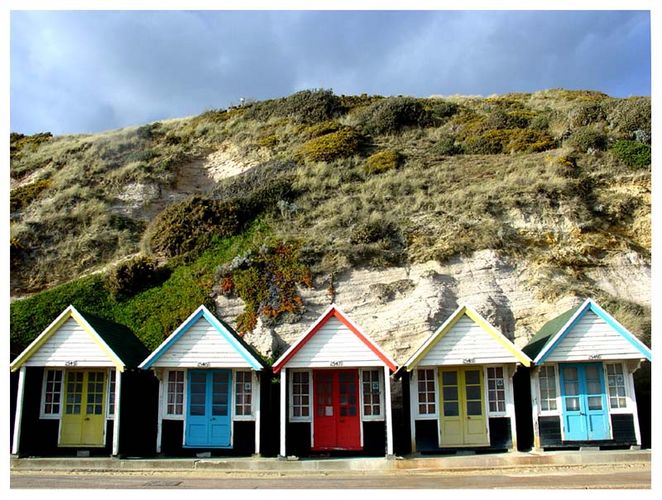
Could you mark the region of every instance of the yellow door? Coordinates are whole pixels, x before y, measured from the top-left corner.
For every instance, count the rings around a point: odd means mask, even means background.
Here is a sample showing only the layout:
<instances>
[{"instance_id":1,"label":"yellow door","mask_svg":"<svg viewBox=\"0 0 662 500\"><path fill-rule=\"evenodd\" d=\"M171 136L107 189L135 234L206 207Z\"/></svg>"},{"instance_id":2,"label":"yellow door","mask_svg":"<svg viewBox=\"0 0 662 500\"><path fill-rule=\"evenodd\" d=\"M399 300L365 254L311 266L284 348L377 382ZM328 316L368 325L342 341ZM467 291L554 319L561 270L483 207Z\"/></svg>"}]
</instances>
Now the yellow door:
<instances>
[{"instance_id":1,"label":"yellow door","mask_svg":"<svg viewBox=\"0 0 662 500\"><path fill-rule=\"evenodd\" d=\"M481 368L453 368L440 370L440 399L441 403L440 416L441 446L476 446L489 445L486 414L485 410L483 373Z\"/></svg>"},{"instance_id":2,"label":"yellow door","mask_svg":"<svg viewBox=\"0 0 662 500\"><path fill-rule=\"evenodd\" d=\"M105 414L104 403L105 397L105 372L100 370L88 371L76 371L66 371L63 415L61 421L59 446L82 446L97 447L104 446L104 436Z\"/></svg>"}]
</instances>

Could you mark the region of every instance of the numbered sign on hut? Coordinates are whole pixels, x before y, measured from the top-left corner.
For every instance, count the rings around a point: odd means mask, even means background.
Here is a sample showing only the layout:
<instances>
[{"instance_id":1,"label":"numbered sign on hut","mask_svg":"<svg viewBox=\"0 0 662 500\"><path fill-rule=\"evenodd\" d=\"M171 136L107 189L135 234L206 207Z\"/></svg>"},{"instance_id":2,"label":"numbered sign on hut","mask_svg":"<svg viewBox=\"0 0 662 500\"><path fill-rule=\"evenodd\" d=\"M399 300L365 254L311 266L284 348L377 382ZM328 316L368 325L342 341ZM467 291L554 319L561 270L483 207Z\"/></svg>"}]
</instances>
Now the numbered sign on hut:
<instances>
[{"instance_id":1,"label":"numbered sign on hut","mask_svg":"<svg viewBox=\"0 0 662 500\"><path fill-rule=\"evenodd\" d=\"M518 363L529 367L530 359L499 331L468 305L461 305L420 347L401 368L396 376L403 375L405 385L408 379L412 452L460 448L484 448L500 449L517 448L513 386L513 377Z\"/></svg>"},{"instance_id":2,"label":"numbered sign on hut","mask_svg":"<svg viewBox=\"0 0 662 500\"><path fill-rule=\"evenodd\" d=\"M148 352L144 345L124 326L79 311L70 305L10 364L11 372L19 371L18 393L12 450L12 454L27 453L41 455L75 453L105 453L117 455L130 449L135 450L142 438L150 434L149 408L143 408L139 401L148 401L153 384L140 372L133 371ZM127 439L120 439L120 419L126 422L131 421L132 425L124 433ZM135 391L149 394L136 400Z\"/></svg>"},{"instance_id":3,"label":"numbered sign on hut","mask_svg":"<svg viewBox=\"0 0 662 500\"><path fill-rule=\"evenodd\" d=\"M281 413L280 456L338 450L351 450L359 452L393 454L390 384L390 373L395 370L395 363L375 344L335 305L331 305L317 320L273 365L274 373L280 373Z\"/></svg>"},{"instance_id":4,"label":"numbered sign on hut","mask_svg":"<svg viewBox=\"0 0 662 500\"><path fill-rule=\"evenodd\" d=\"M188 454L203 450L233 451L245 454L260 454L260 389L264 365L257 355L238 335L229 325L215 317L203 304L193 313L141 364L140 368L154 370L160 382L158 412L157 452L169 454Z\"/></svg>"},{"instance_id":5,"label":"numbered sign on hut","mask_svg":"<svg viewBox=\"0 0 662 500\"><path fill-rule=\"evenodd\" d=\"M577 447L584 444L606 446L641 445L641 440L634 386L633 374L644 360L651 361L651 350L591 299L587 299L579 306L569 310L546 323L523 350L534 359L535 366L531 374L531 393L534 429L534 447L539 448Z\"/></svg>"}]
</instances>

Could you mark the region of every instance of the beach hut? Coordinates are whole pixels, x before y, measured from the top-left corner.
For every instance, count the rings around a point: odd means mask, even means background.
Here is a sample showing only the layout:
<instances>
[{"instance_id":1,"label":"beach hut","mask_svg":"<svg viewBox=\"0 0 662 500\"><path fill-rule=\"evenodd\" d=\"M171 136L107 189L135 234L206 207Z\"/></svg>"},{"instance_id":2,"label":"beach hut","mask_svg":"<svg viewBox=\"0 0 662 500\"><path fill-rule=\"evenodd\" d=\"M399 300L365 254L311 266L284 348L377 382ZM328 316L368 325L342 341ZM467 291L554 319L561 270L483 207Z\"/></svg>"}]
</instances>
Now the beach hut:
<instances>
[{"instance_id":1,"label":"beach hut","mask_svg":"<svg viewBox=\"0 0 662 500\"><path fill-rule=\"evenodd\" d=\"M639 446L641 439L634 385L633 374L644 360L651 361L651 350L590 298L581 304L548 321L523 349L533 360L535 366L531 374L531 393L535 448L553 448L591 446Z\"/></svg>"},{"instance_id":2,"label":"beach hut","mask_svg":"<svg viewBox=\"0 0 662 500\"><path fill-rule=\"evenodd\" d=\"M156 382L135 368L149 352L127 327L80 311L70 305L10 364L11 371L19 373L11 454L50 455L87 455L131 453L140 452L140 445L151 432L149 408L142 406L141 402L147 402ZM127 430L120 435L120 428Z\"/></svg>"},{"instance_id":3,"label":"beach hut","mask_svg":"<svg viewBox=\"0 0 662 500\"><path fill-rule=\"evenodd\" d=\"M408 386L411 448L412 452L437 452L464 449L501 450L517 448L513 378L518 365L529 366L531 360L469 305L460 305L451 315L414 353L399 370L395 377L403 376L403 385Z\"/></svg>"},{"instance_id":4,"label":"beach hut","mask_svg":"<svg viewBox=\"0 0 662 500\"><path fill-rule=\"evenodd\" d=\"M339 451L375 455L393 455L393 441L390 376L396 367L393 361L352 322L336 305L332 304L299 339L273 365L274 374L280 374L280 456L335 452Z\"/></svg>"},{"instance_id":5,"label":"beach hut","mask_svg":"<svg viewBox=\"0 0 662 500\"><path fill-rule=\"evenodd\" d=\"M158 413L156 452L168 455L188 455L215 452L219 454L260 454L261 391L264 369L264 365L255 351L247 345L229 325L214 316L205 306L201 305L148 357L139 365L142 369L153 370L159 380Z\"/></svg>"}]
</instances>

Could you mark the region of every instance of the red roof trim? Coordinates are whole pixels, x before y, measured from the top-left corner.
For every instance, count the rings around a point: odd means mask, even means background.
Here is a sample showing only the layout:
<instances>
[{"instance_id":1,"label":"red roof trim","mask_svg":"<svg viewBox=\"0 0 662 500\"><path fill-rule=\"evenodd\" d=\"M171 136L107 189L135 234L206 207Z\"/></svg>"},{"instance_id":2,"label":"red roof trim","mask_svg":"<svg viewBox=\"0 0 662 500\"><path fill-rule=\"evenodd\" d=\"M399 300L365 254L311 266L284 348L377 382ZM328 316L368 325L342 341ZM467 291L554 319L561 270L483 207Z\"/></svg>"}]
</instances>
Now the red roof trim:
<instances>
[{"instance_id":1,"label":"red roof trim","mask_svg":"<svg viewBox=\"0 0 662 500\"><path fill-rule=\"evenodd\" d=\"M278 373L296 354L328 321L331 317L335 317L340 321L351 331L381 360L389 367L391 371L395 371L397 366L369 339L364 335L341 313L333 306L328 312L304 337L300 339L290 353L282 360L272 367L274 373Z\"/></svg>"}]
</instances>

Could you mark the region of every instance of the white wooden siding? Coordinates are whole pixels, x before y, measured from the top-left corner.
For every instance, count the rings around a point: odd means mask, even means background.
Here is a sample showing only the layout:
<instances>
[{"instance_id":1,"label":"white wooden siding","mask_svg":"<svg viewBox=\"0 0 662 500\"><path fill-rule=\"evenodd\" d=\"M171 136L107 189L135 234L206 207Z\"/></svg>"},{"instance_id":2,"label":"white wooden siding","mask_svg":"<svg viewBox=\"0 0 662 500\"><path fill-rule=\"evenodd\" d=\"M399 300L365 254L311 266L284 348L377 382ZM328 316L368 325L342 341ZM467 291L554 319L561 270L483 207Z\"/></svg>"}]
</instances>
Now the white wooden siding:
<instances>
[{"instance_id":1,"label":"white wooden siding","mask_svg":"<svg viewBox=\"0 0 662 500\"><path fill-rule=\"evenodd\" d=\"M637 359L645 357L633 345L596 314L589 310L584 315L572 328L550 354L546 361L552 362L614 359Z\"/></svg>"},{"instance_id":2,"label":"white wooden siding","mask_svg":"<svg viewBox=\"0 0 662 500\"><path fill-rule=\"evenodd\" d=\"M472 360L471 362L476 364L493 363L514 363L518 361L512 353L496 339L471 319L465 315L437 342L419 363L418 367L465 364L465 360Z\"/></svg>"},{"instance_id":3,"label":"white wooden siding","mask_svg":"<svg viewBox=\"0 0 662 500\"><path fill-rule=\"evenodd\" d=\"M69 318L66 322L55 331L51 336L29 359L24 365L29 366L64 366L68 364L76 363L72 366L89 367L110 367L114 366L107 353L73 318Z\"/></svg>"},{"instance_id":4,"label":"white wooden siding","mask_svg":"<svg viewBox=\"0 0 662 500\"><path fill-rule=\"evenodd\" d=\"M250 364L246 361L231 343L202 316L181 335L153 365L154 367L177 368L196 368L202 366L212 368L251 368Z\"/></svg>"},{"instance_id":5,"label":"white wooden siding","mask_svg":"<svg viewBox=\"0 0 662 500\"><path fill-rule=\"evenodd\" d=\"M305 368L310 367L315 368L336 366L335 367L383 366L384 362L359 338L337 318L332 317L320 328L294 356L287 364L287 368Z\"/></svg>"}]
</instances>

